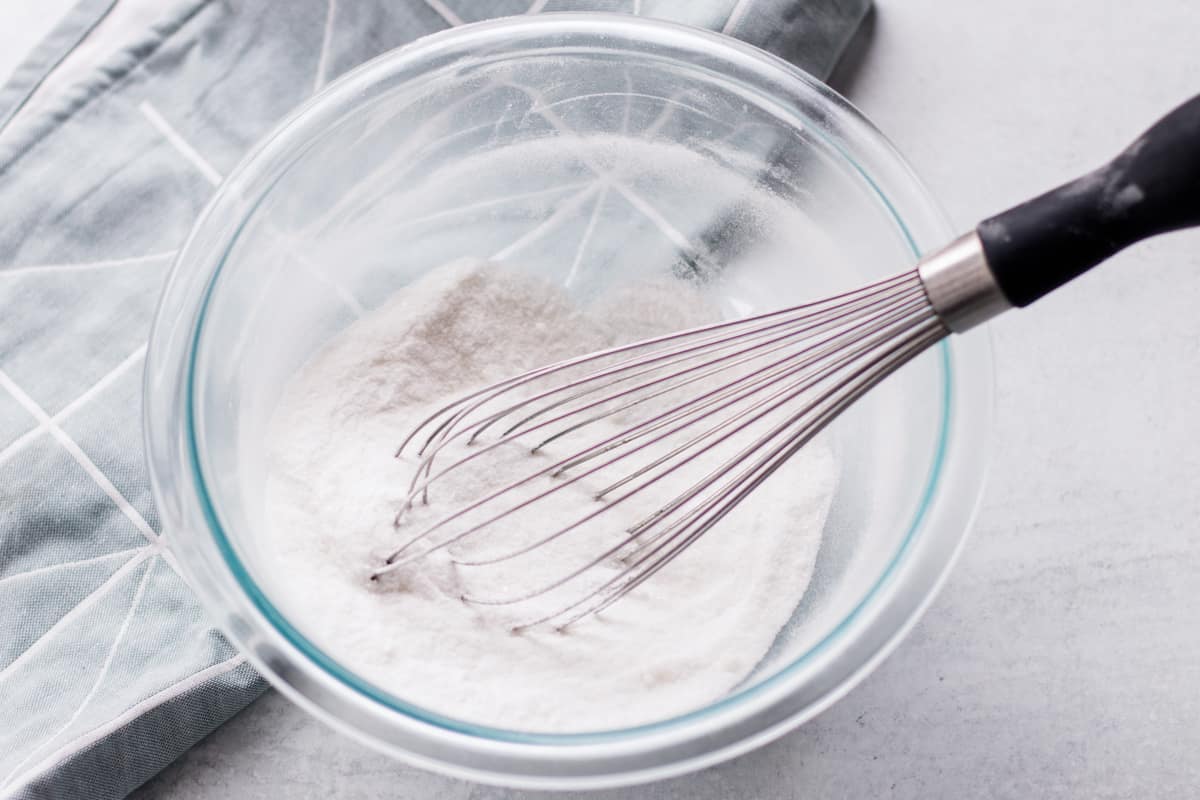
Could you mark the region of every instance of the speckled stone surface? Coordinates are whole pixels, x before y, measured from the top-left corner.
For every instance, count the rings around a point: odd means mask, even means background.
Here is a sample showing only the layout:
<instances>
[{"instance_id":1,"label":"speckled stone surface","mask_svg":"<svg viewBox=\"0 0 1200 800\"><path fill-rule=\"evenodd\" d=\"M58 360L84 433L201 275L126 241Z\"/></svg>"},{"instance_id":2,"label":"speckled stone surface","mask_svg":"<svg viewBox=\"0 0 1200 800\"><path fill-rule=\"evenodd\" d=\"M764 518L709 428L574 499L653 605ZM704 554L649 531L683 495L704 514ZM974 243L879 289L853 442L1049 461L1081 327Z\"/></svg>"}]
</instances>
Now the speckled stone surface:
<instances>
[{"instance_id":1,"label":"speckled stone surface","mask_svg":"<svg viewBox=\"0 0 1200 800\"><path fill-rule=\"evenodd\" d=\"M698 774L640 788L570 797L623 798L823 798L1193 797L1200 793L1200 420L1200 233L1189 232L1145 244L1026 312L1007 316L992 325L997 361L997 423L991 477L974 534L943 592L909 638L871 677L816 721L764 749ZM894 140L961 227L1105 160L1172 104L1200 90L1200 6L1193 0L970 0L879 0L873 31L852 75L843 75L840 87ZM277 798L549 798L473 785L401 766L328 729L273 693L235 718L134 796L186 800Z\"/></svg>"}]
</instances>

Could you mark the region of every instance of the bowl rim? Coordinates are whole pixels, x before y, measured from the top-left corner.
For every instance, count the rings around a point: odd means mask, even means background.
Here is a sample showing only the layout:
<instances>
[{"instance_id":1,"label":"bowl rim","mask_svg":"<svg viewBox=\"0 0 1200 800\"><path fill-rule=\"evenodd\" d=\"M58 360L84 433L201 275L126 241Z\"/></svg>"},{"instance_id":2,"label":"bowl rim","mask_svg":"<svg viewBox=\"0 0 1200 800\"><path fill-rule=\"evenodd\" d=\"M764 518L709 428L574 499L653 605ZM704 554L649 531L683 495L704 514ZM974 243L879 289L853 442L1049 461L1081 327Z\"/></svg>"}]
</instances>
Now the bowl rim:
<instances>
[{"instance_id":1,"label":"bowl rim","mask_svg":"<svg viewBox=\"0 0 1200 800\"><path fill-rule=\"evenodd\" d=\"M400 758L456 776L531 788L589 788L641 782L696 769L748 750L799 725L845 694L886 656L931 601L963 543L982 490L986 442L964 448L951 429L991 432L991 353L986 335L938 345L943 375L942 425L921 503L897 552L854 609L818 643L775 673L687 714L635 727L592 733L543 734L508 730L456 720L392 696L337 664L296 630L253 581L230 542L208 492L194 424L195 360L209 299L241 223L223 224L252 214L256 192L265 196L272 160L297 157L307 135L336 109L351 110L388 77L441 57L462 58L482 42L551 36L605 39L607 47L664 43L769 76L816 102L841 125L863 140L923 206L932 226L949 237L949 229L935 203L893 147L859 112L831 89L790 64L730 37L681 25L625 15L590 13L541 15L479 22L437 33L375 58L335 81L287 117L250 152L216 192L174 260L152 330L144 386L146 452L153 493L168 536L184 574L223 630L260 672L301 705L340 728ZM953 531L918 577L914 568L921 527L940 515ZM795 703L802 673L824 656L828 685L800 704ZM872 186L909 239L915 258L920 248L893 203L864 167L842 150L845 160ZM865 649L846 638L873 625L875 637ZM885 614L907 593L902 615ZM214 266L209 250L222 253ZM971 385L962 385L967 364Z\"/></svg>"}]
</instances>

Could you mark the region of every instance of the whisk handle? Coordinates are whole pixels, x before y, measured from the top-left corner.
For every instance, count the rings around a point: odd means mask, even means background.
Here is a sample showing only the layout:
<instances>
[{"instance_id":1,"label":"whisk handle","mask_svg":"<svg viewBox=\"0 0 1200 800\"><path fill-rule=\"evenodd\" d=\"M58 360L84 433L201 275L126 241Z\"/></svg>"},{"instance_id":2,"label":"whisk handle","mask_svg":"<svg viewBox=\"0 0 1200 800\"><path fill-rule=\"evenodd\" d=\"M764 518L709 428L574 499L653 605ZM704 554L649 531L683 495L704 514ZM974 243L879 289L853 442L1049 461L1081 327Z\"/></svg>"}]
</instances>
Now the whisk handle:
<instances>
[{"instance_id":1,"label":"whisk handle","mask_svg":"<svg viewBox=\"0 0 1200 800\"><path fill-rule=\"evenodd\" d=\"M1109 163L1092 172L980 223L975 229L998 287L1013 306L1025 306L1132 244L1155 235L1200 224L1200 96L1196 96L1165 116Z\"/></svg>"}]
</instances>

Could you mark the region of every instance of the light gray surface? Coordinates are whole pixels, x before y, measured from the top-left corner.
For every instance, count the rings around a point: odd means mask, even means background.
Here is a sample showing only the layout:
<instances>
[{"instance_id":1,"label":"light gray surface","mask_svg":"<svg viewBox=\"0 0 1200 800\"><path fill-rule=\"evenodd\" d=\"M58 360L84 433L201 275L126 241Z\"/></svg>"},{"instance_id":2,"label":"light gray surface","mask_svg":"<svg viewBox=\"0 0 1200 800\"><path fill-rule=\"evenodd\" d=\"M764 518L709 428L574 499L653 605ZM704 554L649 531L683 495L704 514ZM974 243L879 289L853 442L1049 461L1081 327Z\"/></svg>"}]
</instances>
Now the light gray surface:
<instances>
[{"instance_id":1,"label":"light gray surface","mask_svg":"<svg viewBox=\"0 0 1200 800\"><path fill-rule=\"evenodd\" d=\"M975 533L942 595L900 649L848 697L803 729L753 754L696 775L638 789L584 796L669 798L966 797L1191 797L1200 789L1200 521L1200 421L1195 414L1200 368L1200 235L1188 232L1144 245L1033 309L993 324L997 354L998 416L992 474ZM1104 160L1172 104L1200 90L1200 7L1192 0L1148 0L1135 6L1113 0L880 0L873 39L848 93L894 140L961 226ZM395 764L317 723L272 694L226 725L138 793L138 798L481 798L526 796L441 778Z\"/></svg>"}]
</instances>

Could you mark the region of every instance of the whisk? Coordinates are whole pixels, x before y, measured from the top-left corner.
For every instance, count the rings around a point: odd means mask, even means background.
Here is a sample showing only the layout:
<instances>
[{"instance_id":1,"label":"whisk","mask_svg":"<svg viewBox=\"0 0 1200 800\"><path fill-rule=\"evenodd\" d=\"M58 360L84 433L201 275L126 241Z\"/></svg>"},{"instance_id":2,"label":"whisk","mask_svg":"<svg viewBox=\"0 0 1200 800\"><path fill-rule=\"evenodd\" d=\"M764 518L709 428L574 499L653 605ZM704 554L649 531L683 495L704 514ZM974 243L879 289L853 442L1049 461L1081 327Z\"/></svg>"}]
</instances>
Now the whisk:
<instances>
[{"instance_id":1,"label":"whisk","mask_svg":"<svg viewBox=\"0 0 1200 800\"><path fill-rule=\"evenodd\" d=\"M824 300L736 320L718 322L560 361L488 385L444 406L417 425L402 442L397 455L414 451L418 464L396 521L402 530L415 504L429 504L431 495L463 469L486 467L489 458L518 445L537 457L523 474L498 478L496 487L415 525L372 574L373 579L471 541L517 513L536 515L538 504L569 486L586 486L597 503L584 506L575 520L534 531L500 554L456 556L455 563L475 568L513 561L587 526L608 526L612 531L589 560L568 566L554 580L492 597L463 596L465 601L482 605L510 605L566 591L564 602L515 627L550 625L560 629L612 605L659 572L716 525L846 408L908 361L949 334L964 332L1008 309L1025 306L1135 242L1157 234L1200 224L1200 95L1168 114L1106 166L991 218L918 263L912 270ZM630 523L613 512L635 496L644 509Z\"/></svg>"}]
</instances>

